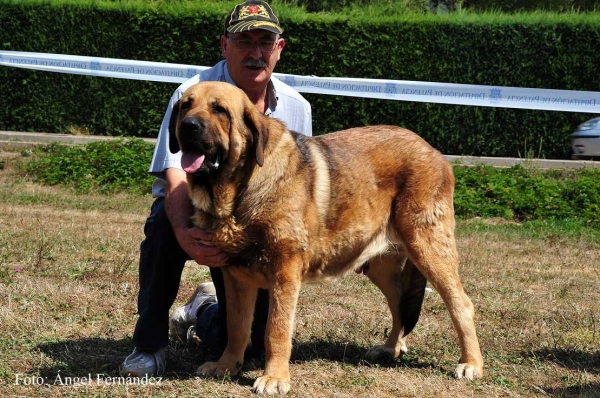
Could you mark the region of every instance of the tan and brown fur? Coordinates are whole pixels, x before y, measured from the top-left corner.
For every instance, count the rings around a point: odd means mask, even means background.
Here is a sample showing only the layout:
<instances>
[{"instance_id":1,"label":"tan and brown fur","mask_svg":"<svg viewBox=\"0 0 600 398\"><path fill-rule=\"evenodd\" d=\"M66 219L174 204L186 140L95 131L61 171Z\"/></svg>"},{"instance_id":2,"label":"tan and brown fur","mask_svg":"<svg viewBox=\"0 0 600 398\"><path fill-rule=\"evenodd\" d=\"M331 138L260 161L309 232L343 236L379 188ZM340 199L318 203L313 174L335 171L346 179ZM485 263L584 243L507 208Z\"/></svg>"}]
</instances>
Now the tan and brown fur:
<instances>
[{"instance_id":1,"label":"tan and brown fur","mask_svg":"<svg viewBox=\"0 0 600 398\"><path fill-rule=\"evenodd\" d=\"M171 121L171 151L204 150L208 158L218 152L222 158L219 168L203 175L188 175L189 189L195 207L194 224L215 234L212 243L231 255L231 264L223 268L227 301L228 345L218 362L206 362L199 369L199 374L219 377L238 374L249 342L254 305L258 288L269 289L270 305L265 339L266 362L263 376L257 379L253 388L258 393L286 393L290 388L289 358L296 306L302 282L338 277L350 271L363 272L386 296L392 315L392 330L385 344L370 349L366 359L396 358L406 351L405 336L413 329L419 314L427 279L444 300L459 338L461 357L455 372L458 378L475 379L483 374L483 361L474 325L474 307L462 288L458 273L458 256L455 241L453 199L454 179L451 166L442 155L414 133L398 127L380 126L357 128L310 138L289 132L282 122L263 116L240 89L226 83L204 82L189 88L174 109ZM190 119L201 128L189 128Z\"/></svg>"}]
</instances>

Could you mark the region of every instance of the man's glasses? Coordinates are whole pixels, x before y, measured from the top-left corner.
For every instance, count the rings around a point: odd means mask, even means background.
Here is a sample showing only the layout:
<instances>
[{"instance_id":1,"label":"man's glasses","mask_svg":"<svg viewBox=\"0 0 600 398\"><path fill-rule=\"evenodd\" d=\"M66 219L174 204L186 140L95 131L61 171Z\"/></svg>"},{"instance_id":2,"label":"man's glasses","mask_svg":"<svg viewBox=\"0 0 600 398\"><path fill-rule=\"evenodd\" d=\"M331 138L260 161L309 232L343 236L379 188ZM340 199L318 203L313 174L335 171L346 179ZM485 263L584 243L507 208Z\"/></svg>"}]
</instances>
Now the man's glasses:
<instances>
[{"instance_id":1,"label":"man's glasses","mask_svg":"<svg viewBox=\"0 0 600 398\"><path fill-rule=\"evenodd\" d=\"M229 37L227 38L236 44L237 48L243 51L248 51L253 50L257 45L262 53L272 53L276 44L277 44L278 40L263 40L255 41L247 39L236 39Z\"/></svg>"}]
</instances>

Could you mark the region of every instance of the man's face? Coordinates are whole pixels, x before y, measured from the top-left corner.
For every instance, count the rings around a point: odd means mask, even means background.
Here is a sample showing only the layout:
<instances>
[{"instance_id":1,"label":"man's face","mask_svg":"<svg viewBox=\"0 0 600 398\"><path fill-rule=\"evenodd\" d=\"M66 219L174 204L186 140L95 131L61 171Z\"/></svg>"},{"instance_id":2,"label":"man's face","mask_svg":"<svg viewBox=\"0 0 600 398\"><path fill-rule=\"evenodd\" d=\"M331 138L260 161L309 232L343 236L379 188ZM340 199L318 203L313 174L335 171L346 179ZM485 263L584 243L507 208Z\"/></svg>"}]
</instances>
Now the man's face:
<instances>
[{"instance_id":1,"label":"man's face","mask_svg":"<svg viewBox=\"0 0 600 398\"><path fill-rule=\"evenodd\" d=\"M264 89L269 81L277 63L280 58L281 51L285 45L284 40L274 33L260 29L256 29L240 33L230 33L227 37L222 35L221 40L222 53L227 62L228 70L232 78L238 87L244 90L251 90Z\"/></svg>"}]
</instances>

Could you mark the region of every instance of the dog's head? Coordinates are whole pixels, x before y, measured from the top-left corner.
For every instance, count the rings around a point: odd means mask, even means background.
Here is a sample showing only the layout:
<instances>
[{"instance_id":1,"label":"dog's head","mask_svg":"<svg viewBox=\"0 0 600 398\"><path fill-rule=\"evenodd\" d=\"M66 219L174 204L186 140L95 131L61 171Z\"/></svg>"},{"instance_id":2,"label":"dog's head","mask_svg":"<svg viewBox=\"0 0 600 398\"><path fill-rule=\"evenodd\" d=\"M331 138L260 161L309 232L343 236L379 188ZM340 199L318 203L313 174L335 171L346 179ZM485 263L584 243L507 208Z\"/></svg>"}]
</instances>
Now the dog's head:
<instances>
[{"instance_id":1,"label":"dog's head","mask_svg":"<svg viewBox=\"0 0 600 398\"><path fill-rule=\"evenodd\" d=\"M182 151L182 167L186 173L203 177L216 176L223 168L231 172L252 162L262 166L264 161L264 152L268 138L268 128L265 118L242 90L230 84L222 82L201 82L187 89L180 100L174 105L169 126L169 148L172 153Z\"/></svg>"}]
</instances>

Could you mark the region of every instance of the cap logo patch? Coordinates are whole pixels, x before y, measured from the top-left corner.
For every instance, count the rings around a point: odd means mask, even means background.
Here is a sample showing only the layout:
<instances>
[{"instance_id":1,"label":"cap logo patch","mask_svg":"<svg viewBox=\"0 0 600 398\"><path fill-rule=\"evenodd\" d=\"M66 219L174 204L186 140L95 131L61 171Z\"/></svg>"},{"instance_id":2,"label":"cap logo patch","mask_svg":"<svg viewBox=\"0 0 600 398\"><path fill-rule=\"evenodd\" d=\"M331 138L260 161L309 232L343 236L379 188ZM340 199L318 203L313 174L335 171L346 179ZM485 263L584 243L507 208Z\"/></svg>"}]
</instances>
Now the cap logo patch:
<instances>
[{"instance_id":1,"label":"cap logo patch","mask_svg":"<svg viewBox=\"0 0 600 398\"><path fill-rule=\"evenodd\" d=\"M268 19L271 17L265 7L261 5L250 5L246 6L240 8L239 15L239 20L241 20L250 17L259 16Z\"/></svg>"}]
</instances>

